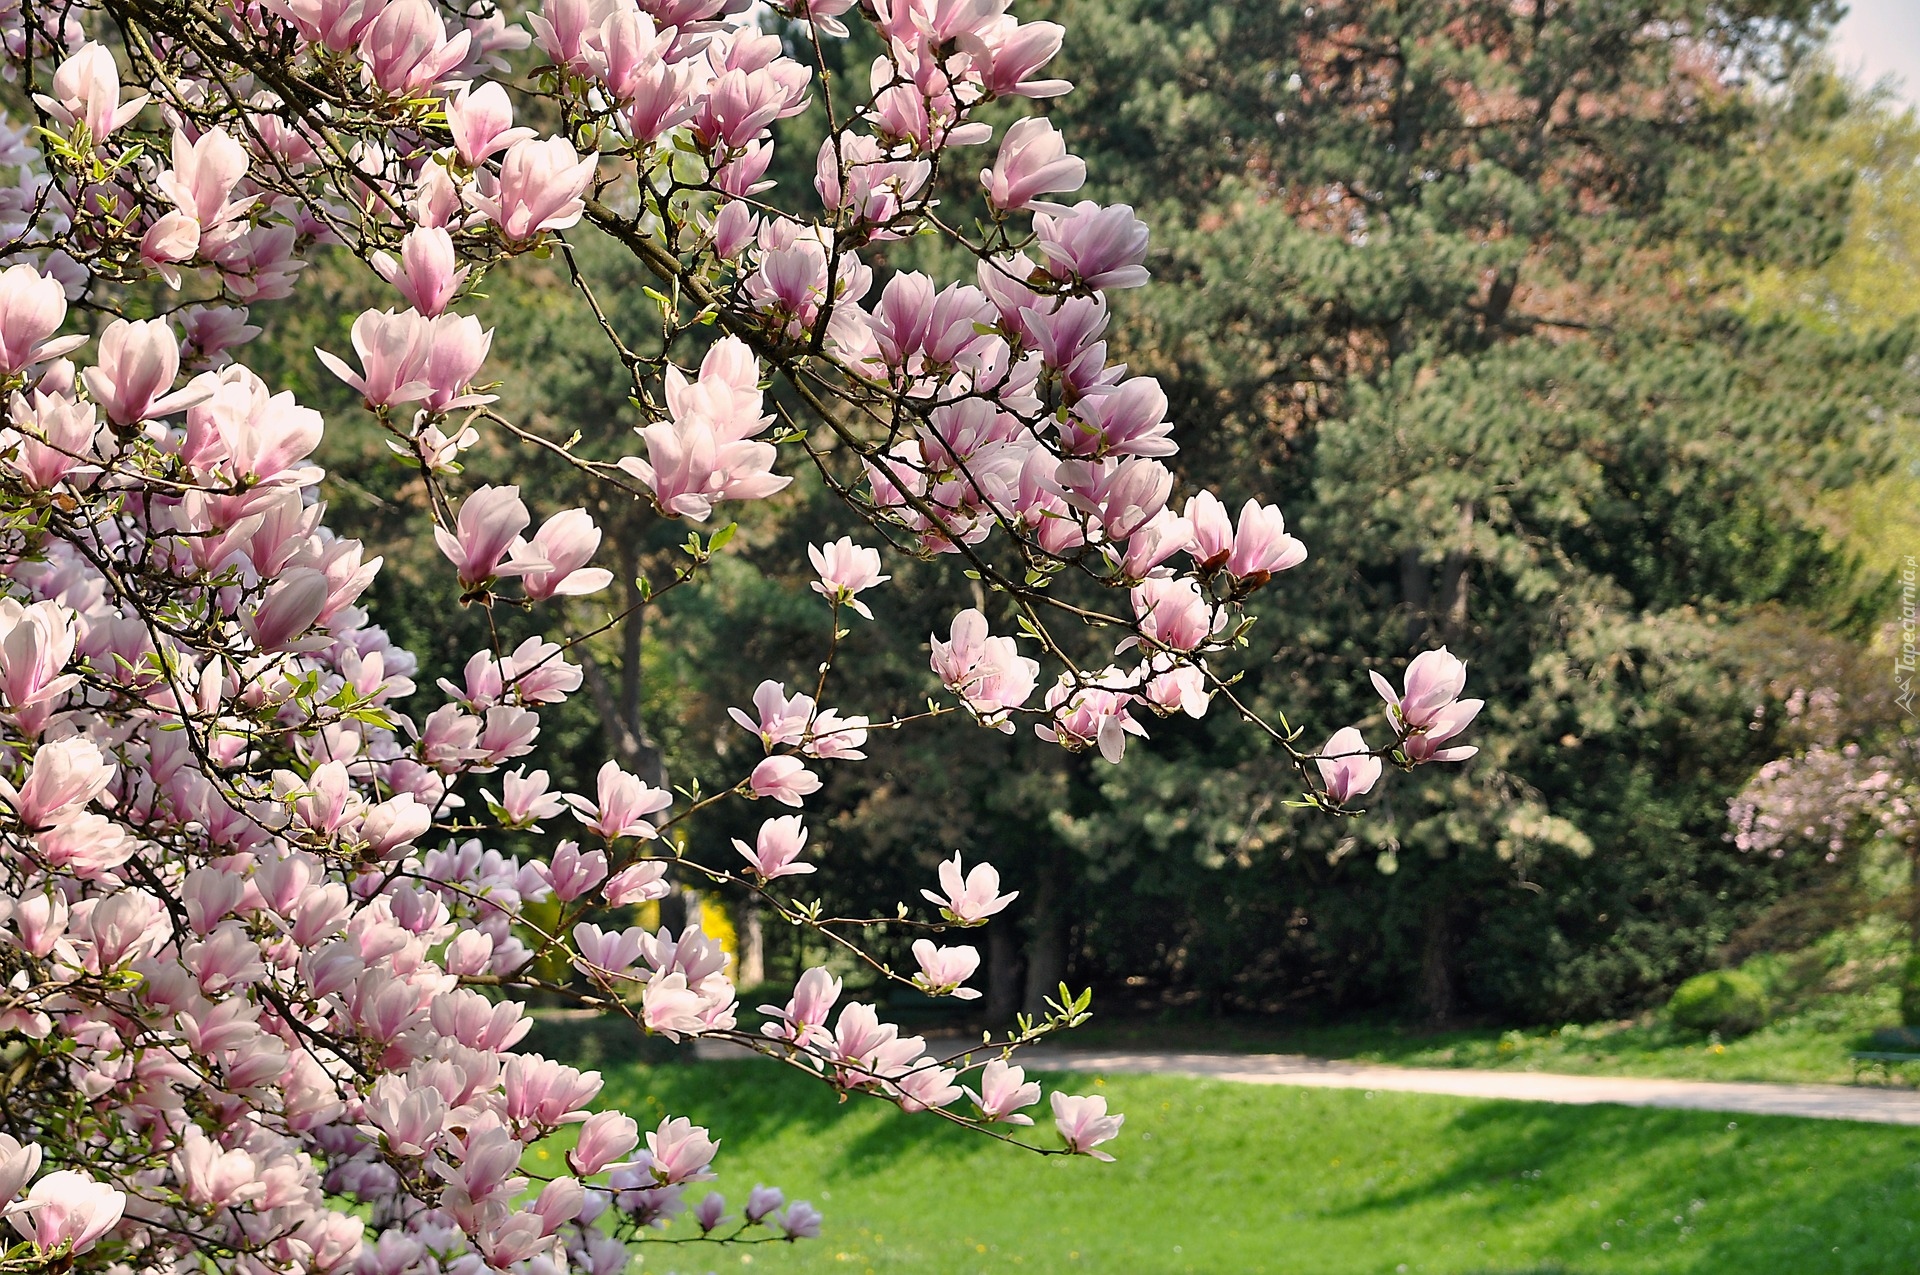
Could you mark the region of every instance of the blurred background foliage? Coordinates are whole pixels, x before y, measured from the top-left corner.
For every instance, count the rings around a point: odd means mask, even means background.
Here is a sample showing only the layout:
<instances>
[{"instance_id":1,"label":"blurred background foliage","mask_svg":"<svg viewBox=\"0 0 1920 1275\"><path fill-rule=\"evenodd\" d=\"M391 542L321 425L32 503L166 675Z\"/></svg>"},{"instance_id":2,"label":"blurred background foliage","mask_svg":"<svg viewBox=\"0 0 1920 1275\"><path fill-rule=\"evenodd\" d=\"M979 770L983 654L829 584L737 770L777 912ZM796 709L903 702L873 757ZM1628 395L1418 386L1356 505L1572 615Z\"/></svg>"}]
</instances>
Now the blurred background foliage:
<instances>
[{"instance_id":1,"label":"blurred background foliage","mask_svg":"<svg viewBox=\"0 0 1920 1275\"><path fill-rule=\"evenodd\" d=\"M1900 558L1919 551L1920 120L1822 70L1817 49L1836 8L1824 0L1430 1L1033 0L1025 15L1062 21L1073 94L1046 104L1090 169L1089 197L1133 203L1154 228L1153 286L1127 295L1108 337L1118 356L1167 385L1189 484L1279 501L1314 555L1260 597L1240 694L1319 739L1348 722L1384 729L1366 676L1443 642L1470 662L1473 693L1486 697L1473 763L1394 777L1366 819L1340 823L1290 810L1287 766L1228 711L1166 721L1118 767L949 721L873 740L871 762L834 766L809 815L822 871L803 883L846 914L889 913L956 850L996 862L1021 899L989 935L987 1016L1002 1019L1064 979L1094 985L1108 1005L1325 1016L1367 1011L1452 1021L1553 1022L1633 1013L1732 950L1749 955L1808 896L1857 898L1845 858L1743 855L1728 840L1727 804L1761 765L1791 748L1777 704L1845 652L1865 664L1897 612ZM811 685L826 641L825 609L806 588L804 545L861 530L791 450L792 489L751 509L710 588L678 593L588 643L590 691L546 718L544 764L577 789L606 755L682 784L736 780L752 740L724 720L763 675ZM487 631L434 560L411 477L310 349L343 349L352 315L393 298L351 263L319 260L308 308L271 313L262 373L328 412L327 500L387 557L374 612L437 675L453 676ZM553 257L487 280L501 410L609 457L635 448L624 374ZM950 562L894 561L894 581L842 645L826 702L846 713L910 712L932 688L925 643L973 588ZM537 514L586 504L608 532L601 559L621 581L663 577L686 531L511 440L490 438L470 456L471 482L517 482ZM615 246L580 237L571 259L623 331L644 332L653 309L640 268ZM695 828L687 852L723 862L765 811L738 809ZM782 186L806 191L820 124L802 117L782 142ZM1883 693L1848 728L1869 744L1912 728ZM921 242L872 255L875 271L954 268ZM784 932L764 936L766 977L788 977L808 955ZM568 618L575 633L605 622L605 600ZM977 198L967 176L947 193L959 216ZM830 50L856 76L871 49Z\"/></svg>"}]
</instances>

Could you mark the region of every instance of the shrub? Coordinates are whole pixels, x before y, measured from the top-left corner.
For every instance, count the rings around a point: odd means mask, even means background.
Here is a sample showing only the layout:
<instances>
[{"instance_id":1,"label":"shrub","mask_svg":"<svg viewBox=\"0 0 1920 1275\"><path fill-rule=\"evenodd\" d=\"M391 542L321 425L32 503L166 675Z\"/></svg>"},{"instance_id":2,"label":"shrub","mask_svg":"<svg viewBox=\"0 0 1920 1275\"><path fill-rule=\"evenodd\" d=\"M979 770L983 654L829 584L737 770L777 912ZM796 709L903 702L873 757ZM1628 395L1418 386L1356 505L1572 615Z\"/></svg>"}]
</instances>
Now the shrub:
<instances>
[{"instance_id":1,"label":"shrub","mask_svg":"<svg viewBox=\"0 0 1920 1275\"><path fill-rule=\"evenodd\" d=\"M1686 981L1672 995L1668 1007L1673 1024L1685 1030L1703 1033L1717 1032L1724 1037L1743 1036L1764 1024L1767 1014L1767 1003L1764 990L1756 977L1739 970L1720 970L1700 974Z\"/></svg>"}]
</instances>

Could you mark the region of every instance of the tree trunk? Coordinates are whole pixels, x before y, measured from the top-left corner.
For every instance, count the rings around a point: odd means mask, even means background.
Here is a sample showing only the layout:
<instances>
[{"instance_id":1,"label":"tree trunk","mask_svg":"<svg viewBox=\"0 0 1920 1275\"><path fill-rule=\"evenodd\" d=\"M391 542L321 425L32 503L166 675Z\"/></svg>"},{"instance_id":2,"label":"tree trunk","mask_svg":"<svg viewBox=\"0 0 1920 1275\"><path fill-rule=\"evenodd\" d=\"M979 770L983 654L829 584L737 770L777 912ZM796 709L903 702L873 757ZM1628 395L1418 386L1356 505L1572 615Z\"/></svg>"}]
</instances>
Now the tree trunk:
<instances>
[{"instance_id":1,"label":"tree trunk","mask_svg":"<svg viewBox=\"0 0 1920 1275\"><path fill-rule=\"evenodd\" d=\"M762 911L751 903L744 908L739 932L740 960L737 982L741 988L753 987L766 982L765 938Z\"/></svg>"},{"instance_id":2,"label":"tree trunk","mask_svg":"<svg viewBox=\"0 0 1920 1275\"><path fill-rule=\"evenodd\" d=\"M682 887L674 890L659 901L659 917L661 926L675 936L679 935L691 921L697 920L699 914L697 893L688 888Z\"/></svg>"},{"instance_id":3,"label":"tree trunk","mask_svg":"<svg viewBox=\"0 0 1920 1275\"><path fill-rule=\"evenodd\" d=\"M638 564L624 555L620 564L626 580L626 601L631 610L619 626L621 653L617 687L584 644L577 648L586 686L593 697L607 747L623 767L654 788L670 787L663 754L646 730L642 708L645 608L639 605Z\"/></svg>"},{"instance_id":4,"label":"tree trunk","mask_svg":"<svg viewBox=\"0 0 1920 1275\"><path fill-rule=\"evenodd\" d=\"M1038 1017L1047 1013L1046 998L1054 996L1066 973L1067 922L1062 904L1062 868L1056 855L1050 855L1043 863L1035 891L1027 958L1026 984L1023 1005L1024 1013Z\"/></svg>"},{"instance_id":5,"label":"tree trunk","mask_svg":"<svg viewBox=\"0 0 1920 1275\"><path fill-rule=\"evenodd\" d=\"M1430 1023L1438 1028L1451 1022L1455 1012L1455 978L1452 928L1448 910L1443 900L1432 905L1426 919L1421 962L1420 991L1422 1006Z\"/></svg>"},{"instance_id":6,"label":"tree trunk","mask_svg":"<svg viewBox=\"0 0 1920 1275\"><path fill-rule=\"evenodd\" d=\"M1012 920L1003 914L987 925L987 990L984 1013L990 1025L998 1026L1010 1023L1019 1009L1021 962L1020 950Z\"/></svg>"},{"instance_id":7,"label":"tree trunk","mask_svg":"<svg viewBox=\"0 0 1920 1275\"><path fill-rule=\"evenodd\" d=\"M1469 565L1471 557L1469 545L1475 514L1473 502L1463 502L1456 511L1456 535L1461 543L1447 554L1442 570L1441 592L1442 638L1447 643L1459 641L1466 635L1470 587Z\"/></svg>"},{"instance_id":8,"label":"tree trunk","mask_svg":"<svg viewBox=\"0 0 1920 1275\"><path fill-rule=\"evenodd\" d=\"M1407 610L1407 626L1406 645L1411 650L1420 649L1425 635L1431 603L1429 571L1421 559L1421 550L1415 546L1402 549L1400 559L1401 591Z\"/></svg>"}]
</instances>

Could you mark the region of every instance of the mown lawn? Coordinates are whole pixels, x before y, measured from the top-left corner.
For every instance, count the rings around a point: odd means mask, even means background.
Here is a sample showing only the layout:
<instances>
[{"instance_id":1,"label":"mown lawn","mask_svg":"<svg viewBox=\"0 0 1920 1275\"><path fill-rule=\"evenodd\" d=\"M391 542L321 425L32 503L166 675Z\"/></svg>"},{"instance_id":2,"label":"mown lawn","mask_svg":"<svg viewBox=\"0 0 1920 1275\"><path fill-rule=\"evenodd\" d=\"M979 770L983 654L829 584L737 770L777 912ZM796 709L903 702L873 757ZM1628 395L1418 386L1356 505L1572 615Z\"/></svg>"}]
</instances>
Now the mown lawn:
<instances>
[{"instance_id":1,"label":"mown lawn","mask_svg":"<svg viewBox=\"0 0 1920 1275\"><path fill-rule=\"evenodd\" d=\"M705 1246L651 1248L645 1272L896 1272L933 1275L1004 1271L1402 1273L1481 1275L1622 1272L1884 1275L1920 1267L1920 1130L1696 1113L1471 1101L1427 1096L1300 1090L1146 1076L1078 1077L1079 1088L1105 1093L1129 1118L1114 1164L1031 1156L864 1099L838 1105L826 1089L769 1063L747 1061L673 1066L608 1066L607 1096L650 1125L665 1111L707 1121L723 1139L720 1186L736 1204L755 1181L775 1182L824 1209L828 1229L819 1241L723 1250Z\"/></svg>"}]
</instances>

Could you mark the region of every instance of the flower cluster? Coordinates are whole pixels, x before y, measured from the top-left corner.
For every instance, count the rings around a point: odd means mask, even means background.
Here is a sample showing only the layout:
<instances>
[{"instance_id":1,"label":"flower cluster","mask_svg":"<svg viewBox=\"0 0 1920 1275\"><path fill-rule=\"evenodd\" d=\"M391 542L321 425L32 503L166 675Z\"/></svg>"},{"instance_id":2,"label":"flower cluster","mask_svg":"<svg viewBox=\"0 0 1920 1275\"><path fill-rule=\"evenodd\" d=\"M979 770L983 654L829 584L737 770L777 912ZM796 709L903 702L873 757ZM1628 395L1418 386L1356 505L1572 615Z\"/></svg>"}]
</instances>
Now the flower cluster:
<instances>
[{"instance_id":1,"label":"flower cluster","mask_svg":"<svg viewBox=\"0 0 1920 1275\"><path fill-rule=\"evenodd\" d=\"M979 174L986 216L970 282L899 271L874 293L885 245L930 230L941 157L994 141L983 107L1069 91L1043 74L1063 33L990 4L810 0L770 8L817 40L868 20L886 48L857 101L834 104L813 181L825 215L784 212L769 180L774 128L833 89L731 0L550 0L516 26L497 9L408 0L268 0L255 6L6 8L7 70L34 102L34 127L0 126L0 389L0 1023L10 1040L0 1202L35 1265L89 1271L614 1274L639 1243L685 1214L703 1238L818 1235L820 1214L761 1187L733 1221L717 1193L688 1204L718 1152L708 1131L671 1115L650 1132L599 1103L601 1077L518 1048L532 1024L520 995L538 986L672 1040L719 1038L785 1059L837 1087L974 1127L1028 1128L1043 1093L1010 1058L1016 1046L1085 1017L1085 997L981 1050L944 1057L844 992L840 968L967 1000L979 950L919 938L906 976L858 946L870 919L825 917L775 885L814 871L804 814L767 817L737 870L682 856L667 832L720 801L804 809L826 766L863 760L872 735L916 719L827 706L832 647L811 693L769 679L733 718L760 746L726 791L681 798L608 760L589 793L561 791L536 761L544 714L583 686L574 644L540 638L473 651L433 712L409 711L419 666L360 605L382 562L330 525L318 491L323 420L235 360L260 330L250 309L289 297L315 248L357 255L398 297L352 322L352 357L318 351L421 477L433 535L469 606L523 608L553 623L613 582L585 506L537 515L517 487L455 485L482 429L538 442L614 493L693 524L784 489L773 377L841 444L808 451L872 533L907 553L963 555L993 599L958 612L931 657L949 712L1119 759L1156 714L1204 715L1223 686L1211 665L1245 639L1244 600L1307 556L1274 506L1175 493L1173 426L1161 388L1107 358L1108 292L1146 283L1148 231L1127 206L1051 202L1082 187L1086 167L1044 119L1014 123ZM696 370L622 350L640 419L610 429L633 453L598 461L497 415L484 375L492 334L464 306L488 271L559 246L583 223L626 246L663 284L658 349L715 328ZM808 969L758 1032L742 1027L727 952L697 925L648 931L627 910L693 882L746 891L830 940L846 965ZM1350 726L1313 755L1271 731L1321 801L1337 807L1373 788L1383 766L1464 760L1464 666L1443 650L1416 658L1388 712L1396 743L1374 754ZM1013 902L992 866L953 855L925 894L938 918L893 921L935 932L982 925ZM884 559L850 536L809 552L835 626L843 609L871 620ZM1058 1153L1102 1157L1123 1123L1101 1099L1051 1094ZM1055 604L1115 635L1086 672L1044 628ZM572 1127L565 1174L532 1174L525 1148ZM716 531L644 605L697 580L725 541ZM1110 613L1054 600L1069 578L1122 600ZM534 93L550 132L514 122ZM989 606L1021 627L996 637Z\"/></svg>"}]
</instances>

